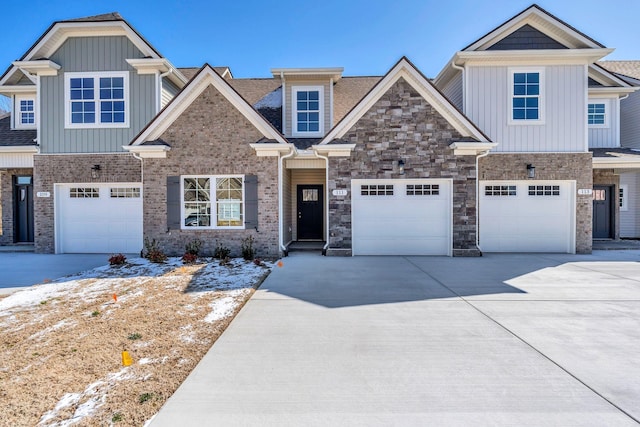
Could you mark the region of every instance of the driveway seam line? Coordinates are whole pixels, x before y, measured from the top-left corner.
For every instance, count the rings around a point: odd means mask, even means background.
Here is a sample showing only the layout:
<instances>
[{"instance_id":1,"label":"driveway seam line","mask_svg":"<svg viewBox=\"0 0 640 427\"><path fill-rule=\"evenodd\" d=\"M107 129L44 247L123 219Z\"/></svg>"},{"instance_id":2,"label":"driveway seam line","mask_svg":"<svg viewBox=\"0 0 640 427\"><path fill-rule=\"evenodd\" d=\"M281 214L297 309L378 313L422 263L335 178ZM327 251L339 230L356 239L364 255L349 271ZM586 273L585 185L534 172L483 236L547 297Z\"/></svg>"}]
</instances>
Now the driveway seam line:
<instances>
[{"instance_id":1,"label":"driveway seam line","mask_svg":"<svg viewBox=\"0 0 640 427\"><path fill-rule=\"evenodd\" d=\"M517 334L473 304L453 289L446 285L407 257L403 258L441 286L451 292L479 313L503 329L547 360L573 378L588 389L615 408L640 425L640 420L639 420L604 396L599 392L587 384L575 375L531 344Z\"/></svg>"}]
</instances>

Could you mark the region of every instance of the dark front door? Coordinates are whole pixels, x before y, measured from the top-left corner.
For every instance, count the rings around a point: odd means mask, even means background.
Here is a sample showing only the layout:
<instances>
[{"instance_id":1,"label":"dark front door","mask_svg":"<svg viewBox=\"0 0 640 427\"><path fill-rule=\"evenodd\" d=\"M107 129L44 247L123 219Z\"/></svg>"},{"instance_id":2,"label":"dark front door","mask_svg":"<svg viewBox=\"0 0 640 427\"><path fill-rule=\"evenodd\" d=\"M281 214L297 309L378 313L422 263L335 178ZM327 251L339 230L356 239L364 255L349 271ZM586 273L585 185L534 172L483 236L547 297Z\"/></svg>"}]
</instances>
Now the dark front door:
<instances>
[{"instance_id":1,"label":"dark front door","mask_svg":"<svg viewBox=\"0 0 640 427\"><path fill-rule=\"evenodd\" d=\"M33 198L33 185L31 176L14 176L14 187L13 191L14 199L14 242L19 243L30 243L34 241Z\"/></svg>"},{"instance_id":2,"label":"dark front door","mask_svg":"<svg viewBox=\"0 0 640 427\"><path fill-rule=\"evenodd\" d=\"M322 239L323 223L323 198L322 185L297 185L297 240L315 240Z\"/></svg>"},{"instance_id":3,"label":"dark front door","mask_svg":"<svg viewBox=\"0 0 640 427\"><path fill-rule=\"evenodd\" d=\"M593 193L593 238L613 238L613 197L613 186L594 186Z\"/></svg>"}]
</instances>

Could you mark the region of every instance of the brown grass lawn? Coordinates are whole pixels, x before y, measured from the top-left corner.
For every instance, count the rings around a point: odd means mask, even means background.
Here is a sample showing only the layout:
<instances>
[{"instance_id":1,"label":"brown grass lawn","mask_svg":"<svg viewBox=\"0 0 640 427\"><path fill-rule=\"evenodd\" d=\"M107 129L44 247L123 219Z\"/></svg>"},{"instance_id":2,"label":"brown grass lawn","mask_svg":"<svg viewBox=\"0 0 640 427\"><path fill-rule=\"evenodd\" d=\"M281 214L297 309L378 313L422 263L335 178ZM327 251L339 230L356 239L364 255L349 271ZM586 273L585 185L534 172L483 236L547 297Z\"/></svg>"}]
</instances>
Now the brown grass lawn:
<instances>
[{"instance_id":1,"label":"brown grass lawn","mask_svg":"<svg viewBox=\"0 0 640 427\"><path fill-rule=\"evenodd\" d=\"M56 425L97 425L140 426L153 416L193 369L254 291L254 287L268 275L269 267L233 259L229 265L221 266L217 261L185 266L176 258L164 264L153 264L143 259L135 259L121 267L102 267L77 276L33 287L0 300L0 424L13 426ZM133 357L133 365L123 367L121 356L125 348Z\"/></svg>"}]
</instances>

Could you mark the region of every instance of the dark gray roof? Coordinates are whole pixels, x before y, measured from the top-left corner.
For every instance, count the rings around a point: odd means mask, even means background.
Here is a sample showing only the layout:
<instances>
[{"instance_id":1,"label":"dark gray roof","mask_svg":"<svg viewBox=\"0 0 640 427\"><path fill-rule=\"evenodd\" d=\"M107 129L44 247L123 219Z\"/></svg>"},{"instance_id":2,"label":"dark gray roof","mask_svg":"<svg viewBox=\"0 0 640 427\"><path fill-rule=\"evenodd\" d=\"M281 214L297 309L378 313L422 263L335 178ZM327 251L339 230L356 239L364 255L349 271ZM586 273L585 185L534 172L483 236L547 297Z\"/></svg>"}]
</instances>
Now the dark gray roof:
<instances>
[{"instance_id":1,"label":"dark gray roof","mask_svg":"<svg viewBox=\"0 0 640 427\"><path fill-rule=\"evenodd\" d=\"M294 144L297 149L304 150L308 149L313 145L317 144L323 139L321 138L288 138L287 141L293 144Z\"/></svg>"},{"instance_id":2,"label":"dark gray roof","mask_svg":"<svg viewBox=\"0 0 640 427\"><path fill-rule=\"evenodd\" d=\"M170 144L166 143L164 140L160 139L155 139L157 140L150 141L146 141L141 144L141 145L150 146L166 146L170 147Z\"/></svg>"},{"instance_id":3,"label":"dark gray roof","mask_svg":"<svg viewBox=\"0 0 640 427\"><path fill-rule=\"evenodd\" d=\"M33 146L38 145L34 141L37 135L36 130L11 130L10 125L11 117L8 115L0 119L0 146Z\"/></svg>"},{"instance_id":4,"label":"dark gray roof","mask_svg":"<svg viewBox=\"0 0 640 427\"><path fill-rule=\"evenodd\" d=\"M65 20L59 22L91 22L114 21L124 21L123 17L117 12L108 13L90 16L71 19Z\"/></svg>"},{"instance_id":5,"label":"dark gray roof","mask_svg":"<svg viewBox=\"0 0 640 427\"><path fill-rule=\"evenodd\" d=\"M591 148L590 150L594 158L619 158L636 159L640 161L640 151L635 149L619 147L617 148Z\"/></svg>"}]
</instances>

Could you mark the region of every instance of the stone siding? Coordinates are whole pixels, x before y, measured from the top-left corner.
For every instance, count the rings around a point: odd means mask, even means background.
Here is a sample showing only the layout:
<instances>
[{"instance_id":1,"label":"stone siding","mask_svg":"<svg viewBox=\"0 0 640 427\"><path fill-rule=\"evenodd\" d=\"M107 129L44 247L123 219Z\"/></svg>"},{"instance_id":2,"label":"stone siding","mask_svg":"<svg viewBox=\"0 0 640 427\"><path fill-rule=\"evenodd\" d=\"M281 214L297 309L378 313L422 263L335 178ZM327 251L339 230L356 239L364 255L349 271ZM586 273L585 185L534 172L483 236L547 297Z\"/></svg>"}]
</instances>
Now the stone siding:
<instances>
[{"instance_id":1,"label":"stone siding","mask_svg":"<svg viewBox=\"0 0 640 427\"><path fill-rule=\"evenodd\" d=\"M120 154L88 154L66 155L34 155L34 227L35 253L55 253L54 184L67 183L108 183L112 182L139 183L141 179L141 163L130 154L124 153ZM100 165L99 177L95 180L91 176L91 168L95 165ZM52 197L44 198L35 196L36 192L49 192Z\"/></svg>"},{"instance_id":2,"label":"stone siding","mask_svg":"<svg viewBox=\"0 0 640 427\"><path fill-rule=\"evenodd\" d=\"M278 224L278 157L258 157L249 144L257 141L264 136L222 95L210 85L160 137L172 147L165 159L144 159L144 237L150 239L156 239L164 251L171 255L182 255L188 242L198 238L204 242L203 253L212 254L217 241L231 249L233 255L240 255L242 239L253 235L254 245L258 256L274 258L279 256ZM258 175L259 221L258 232L254 229L241 230L237 229L201 230L187 229L170 231L167 226L166 189L167 177L181 175Z\"/></svg>"},{"instance_id":3,"label":"stone siding","mask_svg":"<svg viewBox=\"0 0 640 427\"><path fill-rule=\"evenodd\" d=\"M534 153L500 154L495 153L479 159L479 180L528 180L526 165L531 164L535 166L535 180L576 180L576 189L591 189L593 184L592 175L592 153ZM576 253L591 253L592 247L592 196L576 195Z\"/></svg>"},{"instance_id":4,"label":"stone siding","mask_svg":"<svg viewBox=\"0 0 640 427\"><path fill-rule=\"evenodd\" d=\"M620 182L620 178L619 174L615 174L613 169L593 169L593 185L610 185L614 186L613 194L612 196L617 198L619 194ZM620 210L619 203L614 203L614 239L620 239Z\"/></svg>"},{"instance_id":5,"label":"stone siding","mask_svg":"<svg viewBox=\"0 0 640 427\"><path fill-rule=\"evenodd\" d=\"M475 156L456 156L448 145L462 136L410 85L401 77L344 136L343 141L357 145L349 158L330 158L329 171L329 190L348 189L348 195L339 197L331 195L329 200L330 230L330 253L350 250L352 246L351 201L351 179L404 179L427 178L453 179L453 255L477 255L476 238L476 183ZM397 167L399 158L405 161L405 174L400 176Z\"/></svg>"},{"instance_id":6,"label":"stone siding","mask_svg":"<svg viewBox=\"0 0 640 427\"><path fill-rule=\"evenodd\" d=\"M1 224L0 245L14 245L14 212L13 179L14 176L29 176L33 175L33 169L8 169L0 172L0 218Z\"/></svg>"}]
</instances>

